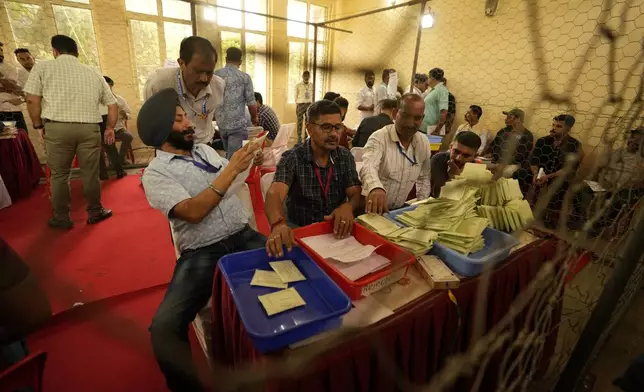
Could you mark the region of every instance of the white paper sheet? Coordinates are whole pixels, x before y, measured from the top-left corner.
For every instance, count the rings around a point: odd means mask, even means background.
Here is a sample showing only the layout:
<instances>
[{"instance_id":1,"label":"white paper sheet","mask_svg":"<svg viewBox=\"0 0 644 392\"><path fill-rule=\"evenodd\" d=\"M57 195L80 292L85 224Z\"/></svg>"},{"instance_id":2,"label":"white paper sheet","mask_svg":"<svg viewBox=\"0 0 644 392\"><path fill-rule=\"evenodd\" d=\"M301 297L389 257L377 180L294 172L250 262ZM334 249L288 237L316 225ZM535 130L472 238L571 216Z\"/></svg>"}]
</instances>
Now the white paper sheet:
<instances>
[{"instance_id":1,"label":"white paper sheet","mask_svg":"<svg viewBox=\"0 0 644 392\"><path fill-rule=\"evenodd\" d=\"M333 259L345 263L350 263L358 261L367 257L373 253L376 248L371 245L364 245L359 242L352 236L342 239L337 239L331 234L320 235L303 238L302 241L310 247L323 258L328 259Z\"/></svg>"},{"instance_id":2,"label":"white paper sheet","mask_svg":"<svg viewBox=\"0 0 644 392\"><path fill-rule=\"evenodd\" d=\"M374 253L358 262L348 264L329 259L329 263L333 265L337 269L346 277L351 281L355 281L371 273L387 267L391 262L385 257L375 253Z\"/></svg>"}]
</instances>

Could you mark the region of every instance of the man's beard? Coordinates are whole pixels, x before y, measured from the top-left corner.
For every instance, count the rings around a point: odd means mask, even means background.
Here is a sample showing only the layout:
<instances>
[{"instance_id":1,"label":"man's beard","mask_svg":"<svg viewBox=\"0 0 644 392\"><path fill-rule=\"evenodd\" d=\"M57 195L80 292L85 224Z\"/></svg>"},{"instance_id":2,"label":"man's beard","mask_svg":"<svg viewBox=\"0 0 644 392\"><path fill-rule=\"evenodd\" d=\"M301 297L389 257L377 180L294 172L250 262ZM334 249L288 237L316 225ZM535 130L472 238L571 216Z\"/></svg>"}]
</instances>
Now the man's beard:
<instances>
[{"instance_id":1,"label":"man's beard","mask_svg":"<svg viewBox=\"0 0 644 392\"><path fill-rule=\"evenodd\" d=\"M194 134L194 129L190 128L182 132L178 132L172 131L168 137L166 141L175 148L180 150L184 150L191 151L194 146L194 140L186 140L185 136L190 134Z\"/></svg>"}]
</instances>

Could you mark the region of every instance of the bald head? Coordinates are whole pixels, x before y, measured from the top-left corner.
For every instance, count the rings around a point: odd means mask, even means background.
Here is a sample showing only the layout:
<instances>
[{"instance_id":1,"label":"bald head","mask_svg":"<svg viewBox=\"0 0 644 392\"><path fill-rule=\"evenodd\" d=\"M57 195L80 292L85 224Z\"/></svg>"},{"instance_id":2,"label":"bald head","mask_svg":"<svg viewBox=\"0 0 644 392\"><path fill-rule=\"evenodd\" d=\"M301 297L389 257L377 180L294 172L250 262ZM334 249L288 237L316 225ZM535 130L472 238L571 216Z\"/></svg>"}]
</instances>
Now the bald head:
<instances>
[{"instance_id":1,"label":"bald head","mask_svg":"<svg viewBox=\"0 0 644 392\"><path fill-rule=\"evenodd\" d=\"M424 118L424 111L425 105L422 97L416 94L410 93L405 93L401 99L401 106L396 116L395 124L396 130L400 137L410 139L419 130Z\"/></svg>"}]
</instances>

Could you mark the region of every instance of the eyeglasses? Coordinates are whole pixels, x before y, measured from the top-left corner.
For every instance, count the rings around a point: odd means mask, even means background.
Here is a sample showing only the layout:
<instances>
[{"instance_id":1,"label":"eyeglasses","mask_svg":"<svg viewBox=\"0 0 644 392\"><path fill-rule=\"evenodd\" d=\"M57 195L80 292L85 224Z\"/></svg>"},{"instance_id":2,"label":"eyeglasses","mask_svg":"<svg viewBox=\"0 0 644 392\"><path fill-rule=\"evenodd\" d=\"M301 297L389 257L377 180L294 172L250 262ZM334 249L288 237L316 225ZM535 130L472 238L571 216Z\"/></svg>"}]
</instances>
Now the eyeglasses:
<instances>
[{"instance_id":1,"label":"eyeglasses","mask_svg":"<svg viewBox=\"0 0 644 392\"><path fill-rule=\"evenodd\" d=\"M334 130L340 133L345 129L345 125L341 123L340 124L322 123L323 124L315 123L311 123L318 126L322 131L326 133L331 133L333 129Z\"/></svg>"}]
</instances>

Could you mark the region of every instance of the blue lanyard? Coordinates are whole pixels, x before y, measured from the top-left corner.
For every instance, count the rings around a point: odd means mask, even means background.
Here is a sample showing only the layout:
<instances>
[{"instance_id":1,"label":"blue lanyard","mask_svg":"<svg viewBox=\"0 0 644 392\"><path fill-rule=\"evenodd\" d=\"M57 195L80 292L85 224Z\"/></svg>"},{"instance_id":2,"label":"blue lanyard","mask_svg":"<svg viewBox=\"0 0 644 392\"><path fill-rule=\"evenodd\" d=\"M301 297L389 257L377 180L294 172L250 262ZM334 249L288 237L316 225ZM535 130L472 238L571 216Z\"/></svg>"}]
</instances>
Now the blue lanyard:
<instances>
[{"instance_id":1,"label":"blue lanyard","mask_svg":"<svg viewBox=\"0 0 644 392\"><path fill-rule=\"evenodd\" d=\"M208 114L207 112L206 103L207 99L207 95L203 97L202 104L202 113L198 114L192 107L185 97L181 81L181 71L179 70L176 77L177 89L179 93L180 98L185 102L187 107L193 112L193 115L197 116L202 119L206 119Z\"/></svg>"},{"instance_id":2,"label":"blue lanyard","mask_svg":"<svg viewBox=\"0 0 644 392\"><path fill-rule=\"evenodd\" d=\"M418 164L416 160L415 155L413 160L404 152L402 146L400 142L396 142L397 145L401 154L413 165L411 166L415 166Z\"/></svg>"},{"instance_id":3,"label":"blue lanyard","mask_svg":"<svg viewBox=\"0 0 644 392\"><path fill-rule=\"evenodd\" d=\"M211 164L203 158L194 150L193 154L204 162L204 163L198 161L194 159L189 159L184 156L178 155L172 159L178 159L192 163L195 166L209 173L217 173L222 167L216 167Z\"/></svg>"}]
</instances>

